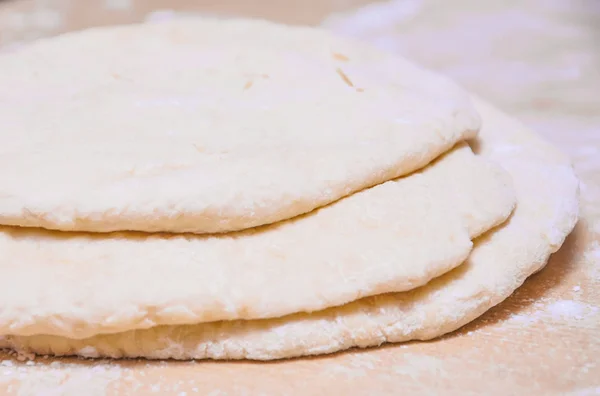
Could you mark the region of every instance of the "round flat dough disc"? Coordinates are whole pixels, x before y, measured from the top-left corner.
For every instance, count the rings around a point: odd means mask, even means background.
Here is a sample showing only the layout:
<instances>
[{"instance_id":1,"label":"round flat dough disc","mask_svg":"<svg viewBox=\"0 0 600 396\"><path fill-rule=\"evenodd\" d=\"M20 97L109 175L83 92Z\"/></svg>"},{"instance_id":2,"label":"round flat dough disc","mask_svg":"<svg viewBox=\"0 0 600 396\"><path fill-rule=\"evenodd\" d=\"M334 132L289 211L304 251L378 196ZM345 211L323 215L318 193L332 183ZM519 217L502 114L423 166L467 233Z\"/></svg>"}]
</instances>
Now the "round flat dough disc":
<instances>
[{"instance_id":1,"label":"round flat dough disc","mask_svg":"<svg viewBox=\"0 0 600 396\"><path fill-rule=\"evenodd\" d=\"M262 21L186 19L155 24L95 29L44 40L0 57L0 167L11 171L0 172L0 224L63 230L99 232L125 231L213 233L246 229L287 219L313 210L359 190L402 176L422 167L461 140L474 136L481 123L466 93L445 78L423 70L402 59L313 28L290 27Z\"/></svg>"},{"instance_id":2,"label":"round flat dough disc","mask_svg":"<svg viewBox=\"0 0 600 396\"><path fill-rule=\"evenodd\" d=\"M229 321L187 326L160 326L152 329L97 336L81 340L47 336L19 337L6 337L3 346L29 353L64 355L192 359L271 359L329 353L352 347L367 347L389 342L430 339L452 331L471 321L509 296L530 275L543 267L551 254L559 248L576 223L578 214L578 183L568 159L543 140L485 102L478 100L477 104L484 121L484 129L473 145L483 156L499 161L512 176L517 192L517 208L509 221L476 240L474 249L466 263L422 287L409 292L370 297L339 307L311 314L298 314L276 319L251 321Z\"/></svg>"},{"instance_id":3,"label":"round flat dough disc","mask_svg":"<svg viewBox=\"0 0 600 396\"><path fill-rule=\"evenodd\" d=\"M128 233L102 234L82 234L13 227L0 227L0 278L9 279L0 289L0 334L50 334L78 338L164 324L183 324L235 319L269 318L300 312L309 312L343 304L369 295L413 289L459 265L471 252L473 238L507 219L514 207L515 198L509 175L496 165L478 157L464 143L420 172L364 190L304 216L261 228L214 236Z\"/></svg>"}]
</instances>

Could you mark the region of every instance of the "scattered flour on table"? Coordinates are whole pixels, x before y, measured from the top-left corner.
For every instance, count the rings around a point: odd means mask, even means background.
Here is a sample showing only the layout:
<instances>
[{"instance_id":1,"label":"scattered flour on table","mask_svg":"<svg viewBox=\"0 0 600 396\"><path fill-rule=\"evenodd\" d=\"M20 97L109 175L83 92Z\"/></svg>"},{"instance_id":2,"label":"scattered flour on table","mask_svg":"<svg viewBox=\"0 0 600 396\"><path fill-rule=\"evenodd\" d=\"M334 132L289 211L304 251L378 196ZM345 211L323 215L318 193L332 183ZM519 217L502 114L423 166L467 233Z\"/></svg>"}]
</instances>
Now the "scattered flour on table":
<instances>
[{"instance_id":1,"label":"scattered flour on table","mask_svg":"<svg viewBox=\"0 0 600 396\"><path fill-rule=\"evenodd\" d=\"M9 394L19 396L80 396L83 389L86 396L103 396L109 394L127 394L131 392L143 392L140 394L164 394L187 395L200 392L198 388L199 383L194 379L174 383L163 377L160 370L169 364L163 361L149 362L139 361L113 362L104 360L94 361L79 359L70 359L66 361L42 357L24 362L17 361L17 354L12 352L11 356L0 355L0 395ZM188 392L181 391L184 386L192 391ZM13 359L3 359L5 356Z\"/></svg>"},{"instance_id":2,"label":"scattered flour on table","mask_svg":"<svg viewBox=\"0 0 600 396\"><path fill-rule=\"evenodd\" d=\"M170 9L157 9L146 14L144 18L144 23L159 23L169 21L175 19L200 17L211 18L218 18L223 16L211 13L187 11L178 11Z\"/></svg>"},{"instance_id":3,"label":"scattered flour on table","mask_svg":"<svg viewBox=\"0 0 600 396\"><path fill-rule=\"evenodd\" d=\"M547 311L554 320L562 320L560 319L568 320L572 319L579 320L583 319L583 314L584 316L587 310L586 305L575 301L569 300L561 300L553 303L546 307Z\"/></svg>"},{"instance_id":4,"label":"scattered flour on table","mask_svg":"<svg viewBox=\"0 0 600 396\"><path fill-rule=\"evenodd\" d=\"M517 325L531 325L540 322L553 324L564 323L572 323L587 322L594 323L600 321L600 308L596 306L588 304L584 302L566 299L540 304L536 304L534 311L529 313L520 313L512 314L503 324L510 326ZM574 291L578 291L582 288L576 286Z\"/></svg>"},{"instance_id":5,"label":"scattered flour on table","mask_svg":"<svg viewBox=\"0 0 600 396\"><path fill-rule=\"evenodd\" d=\"M423 0L402 0L389 2L369 4L361 8L359 12L352 12L345 14L335 14L324 22L324 26L334 25L340 33L351 35L360 35L374 31L380 31L386 29L392 29L403 23L412 19L421 12L423 5Z\"/></svg>"},{"instance_id":6,"label":"scattered flour on table","mask_svg":"<svg viewBox=\"0 0 600 396\"><path fill-rule=\"evenodd\" d=\"M28 11L11 11L0 15L0 30L2 33L0 36L0 46L7 46L19 42L25 42L56 33L64 26L64 15L59 9L50 7L45 5L39 5Z\"/></svg>"},{"instance_id":7,"label":"scattered flour on table","mask_svg":"<svg viewBox=\"0 0 600 396\"><path fill-rule=\"evenodd\" d=\"M336 364L330 366L326 368L326 372L327 372L333 376L341 375L349 379L355 378L364 377L368 374L364 369L360 368L353 367L342 364Z\"/></svg>"},{"instance_id":8,"label":"scattered flour on table","mask_svg":"<svg viewBox=\"0 0 600 396\"><path fill-rule=\"evenodd\" d=\"M360 354L358 355L349 355L349 362L351 366L355 368L366 369L371 370L376 368L379 363L380 365L380 360L378 357L367 354Z\"/></svg>"},{"instance_id":9,"label":"scattered flour on table","mask_svg":"<svg viewBox=\"0 0 600 396\"><path fill-rule=\"evenodd\" d=\"M105 1L104 5L106 9L120 11L125 11L129 10L133 8L133 1L131 0L105 0Z\"/></svg>"},{"instance_id":10,"label":"scattered flour on table","mask_svg":"<svg viewBox=\"0 0 600 396\"><path fill-rule=\"evenodd\" d=\"M591 245L589 250L586 252L585 257L587 261L588 259L591 263L596 265L596 266L600 265L600 244L598 241L594 241Z\"/></svg>"},{"instance_id":11,"label":"scattered flour on table","mask_svg":"<svg viewBox=\"0 0 600 396\"><path fill-rule=\"evenodd\" d=\"M586 274L590 277L592 281L600 282L600 244L598 241L594 241L590 246L585 253Z\"/></svg>"},{"instance_id":12,"label":"scattered flour on table","mask_svg":"<svg viewBox=\"0 0 600 396\"><path fill-rule=\"evenodd\" d=\"M354 354L342 355L336 364L332 364L324 368L325 372L326 372L333 376L337 376L340 375L349 378L357 378L371 375L370 371L375 370L381 363L380 357L366 353L360 353L355 355Z\"/></svg>"},{"instance_id":13,"label":"scattered flour on table","mask_svg":"<svg viewBox=\"0 0 600 396\"><path fill-rule=\"evenodd\" d=\"M396 374L408 376L415 379L425 374L429 377L434 373L438 378L440 377L444 378L448 376L445 370L444 360L432 356L409 353L404 353L403 356L406 363L401 365L397 364L393 366L393 370Z\"/></svg>"},{"instance_id":14,"label":"scattered flour on table","mask_svg":"<svg viewBox=\"0 0 600 396\"><path fill-rule=\"evenodd\" d=\"M567 393L567 395L572 396L583 396L600 395L600 387L592 387L590 388L581 389L571 392Z\"/></svg>"},{"instance_id":15,"label":"scattered flour on table","mask_svg":"<svg viewBox=\"0 0 600 396\"><path fill-rule=\"evenodd\" d=\"M92 367L54 361L50 364L42 362L31 361L21 364L14 363L9 360L3 360L0 370L0 394L3 388L7 390L10 386L12 393L19 396L35 396L39 395L50 396L75 396L81 394L82 389L86 389L86 395L97 396L106 395L112 384L123 376L124 370L116 365L108 364L100 364ZM13 381L18 380L18 387Z\"/></svg>"},{"instance_id":16,"label":"scattered flour on table","mask_svg":"<svg viewBox=\"0 0 600 396\"><path fill-rule=\"evenodd\" d=\"M594 157L600 153L600 149L596 147L590 146L584 145L586 146L581 146L576 148L576 155L583 157Z\"/></svg>"}]
</instances>

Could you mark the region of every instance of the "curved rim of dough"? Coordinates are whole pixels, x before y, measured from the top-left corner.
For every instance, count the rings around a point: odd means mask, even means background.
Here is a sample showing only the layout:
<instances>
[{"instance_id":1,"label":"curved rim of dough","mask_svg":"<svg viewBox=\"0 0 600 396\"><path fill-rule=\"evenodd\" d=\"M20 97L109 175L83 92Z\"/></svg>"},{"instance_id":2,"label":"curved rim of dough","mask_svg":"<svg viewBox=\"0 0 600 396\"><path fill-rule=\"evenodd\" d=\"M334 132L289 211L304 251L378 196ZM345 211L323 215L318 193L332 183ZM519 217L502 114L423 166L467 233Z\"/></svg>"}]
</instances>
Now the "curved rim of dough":
<instances>
[{"instance_id":1,"label":"curved rim of dough","mask_svg":"<svg viewBox=\"0 0 600 396\"><path fill-rule=\"evenodd\" d=\"M548 143L481 99L475 98L477 107L483 116L484 128L473 146L484 156L497 161L512 175L517 192L518 202L516 210L507 222L476 240L474 250L465 264L413 291L369 297L343 306L309 314L299 314L268 320L220 322L182 326L160 326L155 328L94 337L80 340L48 336L19 337L7 336L0 346L30 353L95 357L143 357L157 359L248 359L265 360L330 353L353 347L370 347L384 343L431 339L455 330L476 318L511 295L529 276L543 268L552 253L558 250L577 222L579 183L568 159Z\"/></svg>"},{"instance_id":2,"label":"curved rim of dough","mask_svg":"<svg viewBox=\"0 0 600 396\"><path fill-rule=\"evenodd\" d=\"M83 338L102 333L116 333L136 328L242 319L274 318L299 312L312 312L347 303L367 296L413 289L458 266L467 258L473 245L472 239L506 220L514 208L516 200L510 176L496 164L475 155L466 143L462 143L423 170L358 193L302 217L259 229L214 236L191 235L77 234L22 228L0 228L0 271L13 281L0 290L0 334L27 335L44 334ZM28 294L19 293L28 287Z\"/></svg>"},{"instance_id":3,"label":"curved rim of dough","mask_svg":"<svg viewBox=\"0 0 600 396\"><path fill-rule=\"evenodd\" d=\"M28 112L21 112L17 114L0 112L0 119L13 128L3 128L4 133L20 128L28 128L32 130L48 130L54 133L48 135L42 134L26 144L27 150L34 150L38 156L45 155L49 157L40 159L28 152L20 153L23 144L8 148L2 156L12 155L13 167L15 158L31 158L21 168L33 169L28 176L0 178L0 224L25 227L36 227L64 231L101 232L130 231L152 232L195 233L201 234L237 231L273 223L304 214L361 190L407 174L423 167L440 155L452 148L459 141L473 137L479 128L479 120L464 91L448 79L420 68L394 54L387 54L360 42L337 37L324 29L280 25L272 22L248 19L225 19L197 18L190 20L175 20L163 23L90 29L82 32L69 33L25 46L13 53L0 57L0 75L11 76L3 81L0 76L0 83L10 85L0 96L0 103L18 103L14 107L32 106L44 122L42 128L35 122L28 124L31 119ZM105 86L133 84L125 81L130 65L122 66L123 70L108 70L101 69L89 72L93 81L94 85L78 91L77 83L55 81L55 74L48 74L59 66L45 62L43 57L59 59L63 62L78 64L78 68L89 70L84 61L70 62L64 59L67 46L72 45L71 55L91 46L93 40L93 50L101 54L114 46L108 47L104 41L111 40L141 51L148 37L170 40L175 44L191 31L202 37L208 32L214 37L224 36L245 37L256 35L257 39L247 42L256 45L268 37L277 37L277 40L289 41L287 48L298 48L299 53L319 65L305 84L296 84L303 87L311 87L314 100L304 101L311 114L318 113L311 122L306 121L306 114L300 112L299 116L311 129L320 128L324 131L339 130L335 135L340 144L325 143L325 139L317 144L310 143L307 148L305 143L299 144L293 140L283 142L272 137L266 138L263 132L256 132L257 136L252 135L251 143L241 148L219 140L217 146L223 144L223 148L204 149L196 140L205 136L196 136L198 132L184 142L173 143L177 153L165 160L141 157L132 162L120 161L114 170L104 162L104 155L88 163L85 158L98 157L90 155L70 158L84 148L96 145L84 139L82 144L73 139L62 138L74 147L61 153L60 149L68 143L62 140L48 152L58 152L57 156L43 153L43 148L48 146L56 131L71 130L77 136L90 128L89 124L97 124L97 118L109 119L118 118L112 109L107 103L112 103L103 96L99 100L93 96L97 90L109 90ZM210 107L211 111L200 108L209 115L184 125L202 125L209 122L210 127L203 128L210 131L215 128L223 135L224 128L250 130L269 130L269 136L295 128L299 121L287 118L282 127L264 126L262 121L252 129L247 124L237 125L235 114L212 116L213 100L201 106ZM332 103L339 107L349 103L346 98L351 95L369 95L369 102L363 100L350 114L373 113L370 119L348 125L340 124L341 120L347 119L349 115L339 117L325 116L318 109L326 108ZM146 131L158 123L163 146L169 146L174 139L170 134L168 138L161 134L172 132L175 117L168 118L169 123L161 122L137 125L157 112L145 113L138 109L140 115L132 125L131 130L146 129L144 136L149 141ZM255 83L252 90L246 90L245 80L240 82L234 98L224 103L241 108L247 105L248 92L255 92L261 86L274 87L278 78L276 74ZM44 84L44 90L53 90L49 93L35 86L19 87L26 81L40 81L39 70L34 70L33 77L28 74L24 77L17 73L29 73L29 69L11 59L18 59L28 65L43 65L41 70L46 69L51 83ZM175 94L136 82L141 88L127 88L149 101L169 100L162 97ZM90 100L88 96L95 98L88 108L102 107L100 113L88 117L82 109L76 111L66 110L78 103L74 97ZM53 102L65 101L65 105L59 108L61 120L57 120L56 110L42 116L39 109L44 108L46 96L51 96ZM361 69L362 74L356 75L353 83L348 76L354 63L369 71L373 78L363 78L368 85L362 88L354 85L361 82L359 76L368 74ZM406 96L405 92L411 92L411 100L399 101L398 108L381 105L392 100L383 98L383 91L402 97ZM110 147L141 147L142 138L132 142L112 139ZM352 132L356 132L363 141L366 129L383 132L363 146ZM424 119L421 113L411 120L415 101L424 102L422 108L426 108L428 119ZM391 64L398 66L399 73L382 73L372 65L388 65L387 69L392 70ZM87 173L83 176L78 173L65 179L52 175L73 172L78 168L85 169ZM282 103L286 90L271 87L269 93L279 97L278 105ZM281 109L277 107L276 111L267 112L254 120L272 120ZM324 78L335 83L336 90L328 89L321 93ZM88 122L82 127L78 122L73 125L71 119L85 116ZM77 162L79 166L67 165L52 169L64 158L64 162ZM337 47L350 50L346 55L335 53ZM93 56L81 58L91 60L94 64L104 64ZM292 77L285 75L282 82L290 84ZM138 102L126 95L127 105ZM129 150L124 157L132 159L134 150ZM290 98L290 103L297 107L299 100ZM33 98L40 98L36 105L29 105ZM307 46L298 44L305 35ZM230 66L235 76L239 74L235 66ZM337 128L331 128L331 119L335 119ZM379 109L385 107L389 110L372 110L376 103ZM16 137L9 135L4 138L11 142ZM131 135L127 129L118 136ZM186 134L190 128L178 126ZM182 61L169 64L183 65L188 63ZM321 94L325 95L329 101L322 102ZM319 84L309 84L319 77ZM201 98L210 95L194 93ZM225 63L229 65L232 61L226 57ZM161 105L160 110L166 108L172 105ZM163 54L162 58L169 59L169 54ZM117 55L110 55L115 59L122 59ZM256 142L267 142L264 147ZM366 126L375 119L375 125ZM240 44L234 48L246 48ZM151 52L156 59L155 48ZM178 76L177 72L171 72L172 76ZM330 113L342 113L339 109ZM194 96L191 100L202 101ZM388 133L383 131L394 131L399 133ZM410 136L410 140L399 135ZM138 53L132 50L124 53ZM368 57L378 58L376 62ZM318 132L315 136L327 134ZM157 100L153 97L161 93ZM117 160L121 157L113 153ZM282 62L283 56L276 59ZM283 65L280 69L289 70ZM251 77L239 77L246 80ZM361 124L354 129L354 124ZM55 179L54 184L47 184ZM414 82L423 81L420 85ZM229 43L237 41L229 39ZM399 99L395 95L390 98ZM95 180L89 183L85 180ZM330 50L324 51L329 46Z\"/></svg>"}]
</instances>

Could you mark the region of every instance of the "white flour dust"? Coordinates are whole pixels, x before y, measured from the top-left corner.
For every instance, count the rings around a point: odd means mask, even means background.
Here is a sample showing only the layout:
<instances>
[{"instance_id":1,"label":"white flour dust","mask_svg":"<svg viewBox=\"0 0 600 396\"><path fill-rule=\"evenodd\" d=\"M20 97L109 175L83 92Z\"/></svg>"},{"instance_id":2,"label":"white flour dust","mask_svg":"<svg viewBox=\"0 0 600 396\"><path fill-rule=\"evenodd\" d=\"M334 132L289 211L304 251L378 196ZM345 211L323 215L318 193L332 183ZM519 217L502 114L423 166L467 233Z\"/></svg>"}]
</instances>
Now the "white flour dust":
<instances>
[{"instance_id":1,"label":"white flour dust","mask_svg":"<svg viewBox=\"0 0 600 396\"><path fill-rule=\"evenodd\" d=\"M133 1L131 0L105 0L105 8L111 10L124 11L132 9L133 5Z\"/></svg>"},{"instance_id":2,"label":"white flour dust","mask_svg":"<svg viewBox=\"0 0 600 396\"><path fill-rule=\"evenodd\" d=\"M600 308L580 301L562 299L557 301L539 304L536 303L534 312L512 314L503 324L510 327L519 326L528 326L540 322L548 324L571 323L588 322L593 323L600 320ZM580 286L576 286L573 291L577 292L581 290Z\"/></svg>"}]
</instances>

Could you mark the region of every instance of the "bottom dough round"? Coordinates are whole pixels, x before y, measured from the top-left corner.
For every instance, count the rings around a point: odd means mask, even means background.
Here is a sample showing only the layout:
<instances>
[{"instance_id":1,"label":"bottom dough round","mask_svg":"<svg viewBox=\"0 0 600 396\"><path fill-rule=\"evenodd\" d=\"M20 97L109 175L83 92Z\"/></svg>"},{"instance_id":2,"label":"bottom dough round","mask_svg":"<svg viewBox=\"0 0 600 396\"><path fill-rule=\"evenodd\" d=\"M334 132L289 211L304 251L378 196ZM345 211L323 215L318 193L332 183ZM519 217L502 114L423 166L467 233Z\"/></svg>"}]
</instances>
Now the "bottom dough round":
<instances>
[{"instance_id":1,"label":"bottom dough round","mask_svg":"<svg viewBox=\"0 0 600 396\"><path fill-rule=\"evenodd\" d=\"M86 357L144 357L158 359L251 359L264 360L329 353L353 347L367 347L389 342L430 339L452 331L471 321L509 296L530 275L543 267L551 254L559 248L576 223L578 212L578 181L567 158L520 124L481 100L474 98L484 121L484 127L478 139L472 143L473 148L483 156L499 162L512 175L518 198L517 208L509 221L475 241L475 247L466 263L422 287L409 292L389 294L366 298L341 306L310 314L295 314L276 319L241 321L226 321L194 325L164 326L75 340L57 336L8 336L0 340L0 345L23 352L54 355L78 355Z\"/></svg>"}]
</instances>

